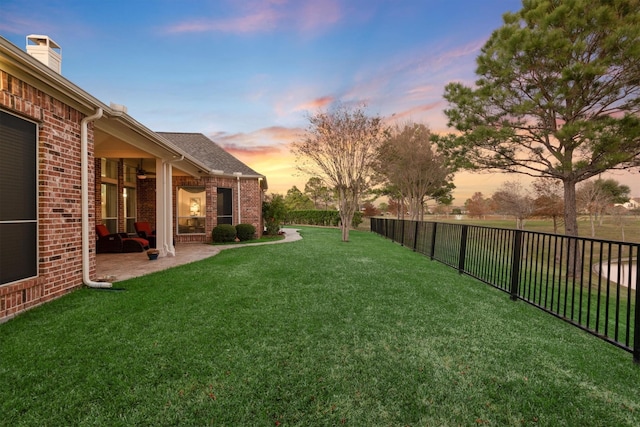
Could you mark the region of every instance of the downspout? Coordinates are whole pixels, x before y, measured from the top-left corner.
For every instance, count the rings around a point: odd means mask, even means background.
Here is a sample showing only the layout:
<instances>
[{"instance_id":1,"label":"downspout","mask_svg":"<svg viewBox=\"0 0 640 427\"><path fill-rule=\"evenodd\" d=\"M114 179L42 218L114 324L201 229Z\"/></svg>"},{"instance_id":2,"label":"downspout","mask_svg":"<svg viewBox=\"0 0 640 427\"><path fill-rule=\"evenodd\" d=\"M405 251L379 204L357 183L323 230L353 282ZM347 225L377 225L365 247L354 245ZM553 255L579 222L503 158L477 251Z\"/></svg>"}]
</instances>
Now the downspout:
<instances>
[{"instance_id":1,"label":"downspout","mask_svg":"<svg viewBox=\"0 0 640 427\"><path fill-rule=\"evenodd\" d=\"M82 243L82 262L83 280L84 284L92 288L111 288L113 283L103 282L95 282L90 279L89 252L89 238L90 234L89 225L89 196L88 161L88 123L101 118L103 114L103 109L98 107L94 115L85 117L81 122L81 199Z\"/></svg>"},{"instance_id":2,"label":"downspout","mask_svg":"<svg viewBox=\"0 0 640 427\"><path fill-rule=\"evenodd\" d=\"M235 172L233 173L237 178L237 199L238 219L238 224L242 223L241 222L241 189L240 176L243 174L240 172Z\"/></svg>"}]
</instances>

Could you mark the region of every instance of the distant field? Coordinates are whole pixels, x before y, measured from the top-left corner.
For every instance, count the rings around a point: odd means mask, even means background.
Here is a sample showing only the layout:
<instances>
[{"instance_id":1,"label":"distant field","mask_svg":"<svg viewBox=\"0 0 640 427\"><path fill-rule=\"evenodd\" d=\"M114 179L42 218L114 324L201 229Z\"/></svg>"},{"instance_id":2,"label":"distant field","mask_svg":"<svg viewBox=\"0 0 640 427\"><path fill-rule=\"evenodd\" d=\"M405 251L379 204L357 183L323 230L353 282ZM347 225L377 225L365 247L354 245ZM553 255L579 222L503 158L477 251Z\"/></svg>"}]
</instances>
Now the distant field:
<instances>
[{"instance_id":1,"label":"distant field","mask_svg":"<svg viewBox=\"0 0 640 427\"><path fill-rule=\"evenodd\" d=\"M640 216L634 215L630 215L623 218L611 216L604 216L601 226L599 222L595 222L595 238L605 240L610 240L640 243ZM425 216L425 221L433 221L457 223L462 223L482 226L502 228L515 228L515 220L511 218L502 216L489 216L485 219L469 218L463 215L461 219L456 219L455 215L441 216ZM531 219L526 221L525 226L525 230L529 231L546 232L553 233L553 227L552 221L548 219ZM582 216L578 218L579 228L579 234L583 237L591 237L591 225L588 216ZM370 222L368 218L364 218L364 222L360 225L359 229L370 230ZM558 229L558 233L564 233L564 224L559 224Z\"/></svg>"}]
</instances>

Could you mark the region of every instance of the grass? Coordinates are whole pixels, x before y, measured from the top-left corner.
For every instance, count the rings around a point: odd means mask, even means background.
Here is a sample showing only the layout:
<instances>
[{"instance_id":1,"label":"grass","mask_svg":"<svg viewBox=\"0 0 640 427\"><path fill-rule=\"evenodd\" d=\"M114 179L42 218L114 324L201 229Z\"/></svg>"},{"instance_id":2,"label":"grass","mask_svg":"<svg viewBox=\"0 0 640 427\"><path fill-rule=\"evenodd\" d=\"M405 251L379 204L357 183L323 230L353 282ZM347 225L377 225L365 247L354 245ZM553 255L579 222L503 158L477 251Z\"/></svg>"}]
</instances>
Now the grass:
<instances>
[{"instance_id":1,"label":"grass","mask_svg":"<svg viewBox=\"0 0 640 427\"><path fill-rule=\"evenodd\" d=\"M259 238L248 240L241 241L223 242L212 242L211 244L215 246L240 245L249 244L262 243L271 242L285 239L284 235L264 235Z\"/></svg>"},{"instance_id":2,"label":"grass","mask_svg":"<svg viewBox=\"0 0 640 427\"><path fill-rule=\"evenodd\" d=\"M458 425L631 426L640 424L640 368L632 363L631 355L522 302L511 302L506 294L370 233L351 232L351 243L341 243L339 229L303 228L303 240L292 243L238 248L206 260L119 283L126 292L82 290L28 312L0 326L0 425L257 425L402 425L453 426Z\"/></svg>"}]
</instances>

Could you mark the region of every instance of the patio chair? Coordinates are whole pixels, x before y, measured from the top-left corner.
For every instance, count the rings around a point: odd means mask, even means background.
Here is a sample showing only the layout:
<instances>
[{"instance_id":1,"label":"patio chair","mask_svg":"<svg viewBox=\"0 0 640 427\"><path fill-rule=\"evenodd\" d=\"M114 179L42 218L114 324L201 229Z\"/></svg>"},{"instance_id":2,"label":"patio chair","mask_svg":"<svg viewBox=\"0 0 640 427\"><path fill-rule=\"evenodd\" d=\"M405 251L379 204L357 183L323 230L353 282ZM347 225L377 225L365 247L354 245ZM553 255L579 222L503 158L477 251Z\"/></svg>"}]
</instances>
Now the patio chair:
<instances>
[{"instance_id":1,"label":"patio chair","mask_svg":"<svg viewBox=\"0 0 640 427\"><path fill-rule=\"evenodd\" d=\"M101 224L95 225L95 227L98 238L96 242L96 253L109 253L132 252L143 252L144 250L149 248L149 241L139 237L130 237L125 233L110 233L105 225Z\"/></svg>"},{"instance_id":2,"label":"patio chair","mask_svg":"<svg viewBox=\"0 0 640 427\"><path fill-rule=\"evenodd\" d=\"M138 236L139 237L148 240L151 248L156 248L156 241L155 230L152 230L151 226L149 222L134 222L134 227Z\"/></svg>"}]
</instances>

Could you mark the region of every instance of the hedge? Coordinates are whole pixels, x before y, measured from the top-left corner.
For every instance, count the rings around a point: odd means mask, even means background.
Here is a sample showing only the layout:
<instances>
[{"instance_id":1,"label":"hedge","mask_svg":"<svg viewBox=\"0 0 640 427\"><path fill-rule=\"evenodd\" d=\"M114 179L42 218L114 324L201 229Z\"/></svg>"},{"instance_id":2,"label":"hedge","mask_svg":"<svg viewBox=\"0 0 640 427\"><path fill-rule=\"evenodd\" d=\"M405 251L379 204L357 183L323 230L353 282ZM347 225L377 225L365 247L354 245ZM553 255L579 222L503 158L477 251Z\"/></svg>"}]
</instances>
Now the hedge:
<instances>
[{"instance_id":1,"label":"hedge","mask_svg":"<svg viewBox=\"0 0 640 427\"><path fill-rule=\"evenodd\" d=\"M299 210L295 211L288 211L286 218L286 222L290 224L297 224L325 226L339 226L340 222L340 218L339 211L335 210ZM362 212L355 212L352 222L352 227L356 227L362 223Z\"/></svg>"}]
</instances>

